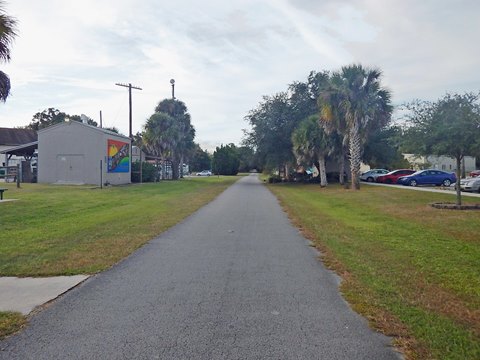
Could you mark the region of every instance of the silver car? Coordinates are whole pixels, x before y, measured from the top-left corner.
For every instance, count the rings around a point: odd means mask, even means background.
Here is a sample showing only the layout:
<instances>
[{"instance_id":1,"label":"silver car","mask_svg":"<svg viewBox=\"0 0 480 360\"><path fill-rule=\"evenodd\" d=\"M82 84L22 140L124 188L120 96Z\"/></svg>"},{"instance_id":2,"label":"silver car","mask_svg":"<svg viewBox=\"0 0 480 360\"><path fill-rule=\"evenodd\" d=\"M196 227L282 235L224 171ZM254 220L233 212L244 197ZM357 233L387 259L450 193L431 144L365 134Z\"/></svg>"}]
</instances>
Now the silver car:
<instances>
[{"instance_id":1,"label":"silver car","mask_svg":"<svg viewBox=\"0 0 480 360\"><path fill-rule=\"evenodd\" d=\"M460 182L460 187L461 191L472 192L476 192L480 193L480 177L472 177L474 178L470 178L462 179Z\"/></svg>"},{"instance_id":2,"label":"silver car","mask_svg":"<svg viewBox=\"0 0 480 360\"><path fill-rule=\"evenodd\" d=\"M360 180L370 182L375 182L376 177L389 173L389 171L385 169L373 169L371 170L370 170L361 174L360 179Z\"/></svg>"}]
</instances>

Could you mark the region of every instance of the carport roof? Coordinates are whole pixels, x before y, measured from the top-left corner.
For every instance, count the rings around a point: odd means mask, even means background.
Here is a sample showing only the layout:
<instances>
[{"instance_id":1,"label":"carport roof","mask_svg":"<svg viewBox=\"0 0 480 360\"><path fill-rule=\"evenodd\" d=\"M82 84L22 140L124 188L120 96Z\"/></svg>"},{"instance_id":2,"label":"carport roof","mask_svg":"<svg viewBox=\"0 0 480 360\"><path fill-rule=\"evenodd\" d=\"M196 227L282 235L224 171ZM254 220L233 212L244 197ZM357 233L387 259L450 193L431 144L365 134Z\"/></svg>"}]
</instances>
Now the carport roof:
<instances>
[{"instance_id":1,"label":"carport roof","mask_svg":"<svg viewBox=\"0 0 480 360\"><path fill-rule=\"evenodd\" d=\"M0 127L0 145L13 146L25 144L37 141L37 131L29 129L13 128L6 128Z\"/></svg>"},{"instance_id":2,"label":"carport roof","mask_svg":"<svg viewBox=\"0 0 480 360\"><path fill-rule=\"evenodd\" d=\"M19 156L33 156L33 155L35 151L38 147L38 141L34 141L29 143L13 147L0 151L0 154L9 154Z\"/></svg>"}]
</instances>

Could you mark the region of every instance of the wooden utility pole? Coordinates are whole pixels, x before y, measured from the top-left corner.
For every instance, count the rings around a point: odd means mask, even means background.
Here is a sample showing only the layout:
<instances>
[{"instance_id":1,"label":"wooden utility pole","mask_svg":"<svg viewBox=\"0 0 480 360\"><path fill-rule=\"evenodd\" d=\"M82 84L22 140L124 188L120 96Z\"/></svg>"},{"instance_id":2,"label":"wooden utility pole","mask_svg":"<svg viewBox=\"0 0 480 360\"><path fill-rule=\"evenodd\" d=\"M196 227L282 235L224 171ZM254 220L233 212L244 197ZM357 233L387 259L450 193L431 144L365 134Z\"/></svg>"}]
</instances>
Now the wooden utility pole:
<instances>
[{"instance_id":1,"label":"wooden utility pole","mask_svg":"<svg viewBox=\"0 0 480 360\"><path fill-rule=\"evenodd\" d=\"M129 135L130 139L133 139L132 130L132 89L142 90L142 89L138 87L132 86L132 84L126 84L116 83L115 85L119 86L126 87L129 89Z\"/></svg>"}]
</instances>

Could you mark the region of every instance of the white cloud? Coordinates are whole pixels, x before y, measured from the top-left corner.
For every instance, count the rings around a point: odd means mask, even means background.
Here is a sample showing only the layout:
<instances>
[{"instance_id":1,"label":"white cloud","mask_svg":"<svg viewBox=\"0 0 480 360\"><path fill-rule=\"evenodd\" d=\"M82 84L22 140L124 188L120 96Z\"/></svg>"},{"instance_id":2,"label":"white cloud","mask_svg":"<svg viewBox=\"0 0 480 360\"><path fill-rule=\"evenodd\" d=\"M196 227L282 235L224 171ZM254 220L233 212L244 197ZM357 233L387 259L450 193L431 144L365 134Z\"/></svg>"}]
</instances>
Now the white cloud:
<instances>
[{"instance_id":1,"label":"white cloud","mask_svg":"<svg viewBox=\"0 0 480 360\"><path fill-rule=\"evenodd\" d=\"M115 126L128 134L128 94L126 89L115 86L115 82L128 83L144 88L133 93L134 131L138 131L161 99L171 96L170 78L176 79L175 95L188 106L197 134L196 140L212 149L221 143L240 142L243 130L248 124L242 118L266 95L285 90L288 84L296 80L305 80L310 70L332 70L353 62L380 67L384 72L385 83L391 88L396 104L415 98L435 98L448 91L480 90L480 76L477 71L480 49L476 46L480 5L474 0L461 0L456 2L376 0L323 1L311 0L245 0L196 2L187 0L172 2L121 0L87 0L72 2L60 0L17 0L7 3L6 11L19 19L19 35L13 47L12 62L1 67L12 79L12 97L0 106L0 126L25 126L35 113L49 107L56 107L70 114L85 114L97 120L101 109L106 126Z\"/></svg>"}]
</instances>

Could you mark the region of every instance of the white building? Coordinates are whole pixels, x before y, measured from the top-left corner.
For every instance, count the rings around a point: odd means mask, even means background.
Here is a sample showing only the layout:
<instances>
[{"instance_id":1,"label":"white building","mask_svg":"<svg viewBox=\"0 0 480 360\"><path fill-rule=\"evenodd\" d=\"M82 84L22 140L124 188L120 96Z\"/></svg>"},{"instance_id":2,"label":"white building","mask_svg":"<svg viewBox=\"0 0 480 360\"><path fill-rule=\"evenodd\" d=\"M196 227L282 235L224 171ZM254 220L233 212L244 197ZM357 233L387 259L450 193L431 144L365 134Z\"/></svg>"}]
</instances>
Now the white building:
<instances>
[{"instance_id":1,"label":"white building","mask_svg":"<svg viewBox=\"0 0 480 360\"><path fill-rule=\"evenodd\" d=\"M38 131L38 183L80 184L91 184L98 185L107 183L112 184L127 184L131 182L130 160L131 156L131 142L129 138L107 130L76 121L67 121Z\"/></svg>"},{"instance_id":2,"label":"white building","mask_svg":"<svg viewBox=\"0 0 480 360\"><path fill-rule=\"evenodd\" d=\"M443 170L449 172L454 172L456 169L456 162L455 158L450 157L446 156L439 156L433 155L423 156L412 154L403 154L404 158L411 164L413 168L418 170L427 168L434 169ZM464 157L465 171L467 173L476 169L476 157L466 156Z\"/></svg>"}]
</instances>

